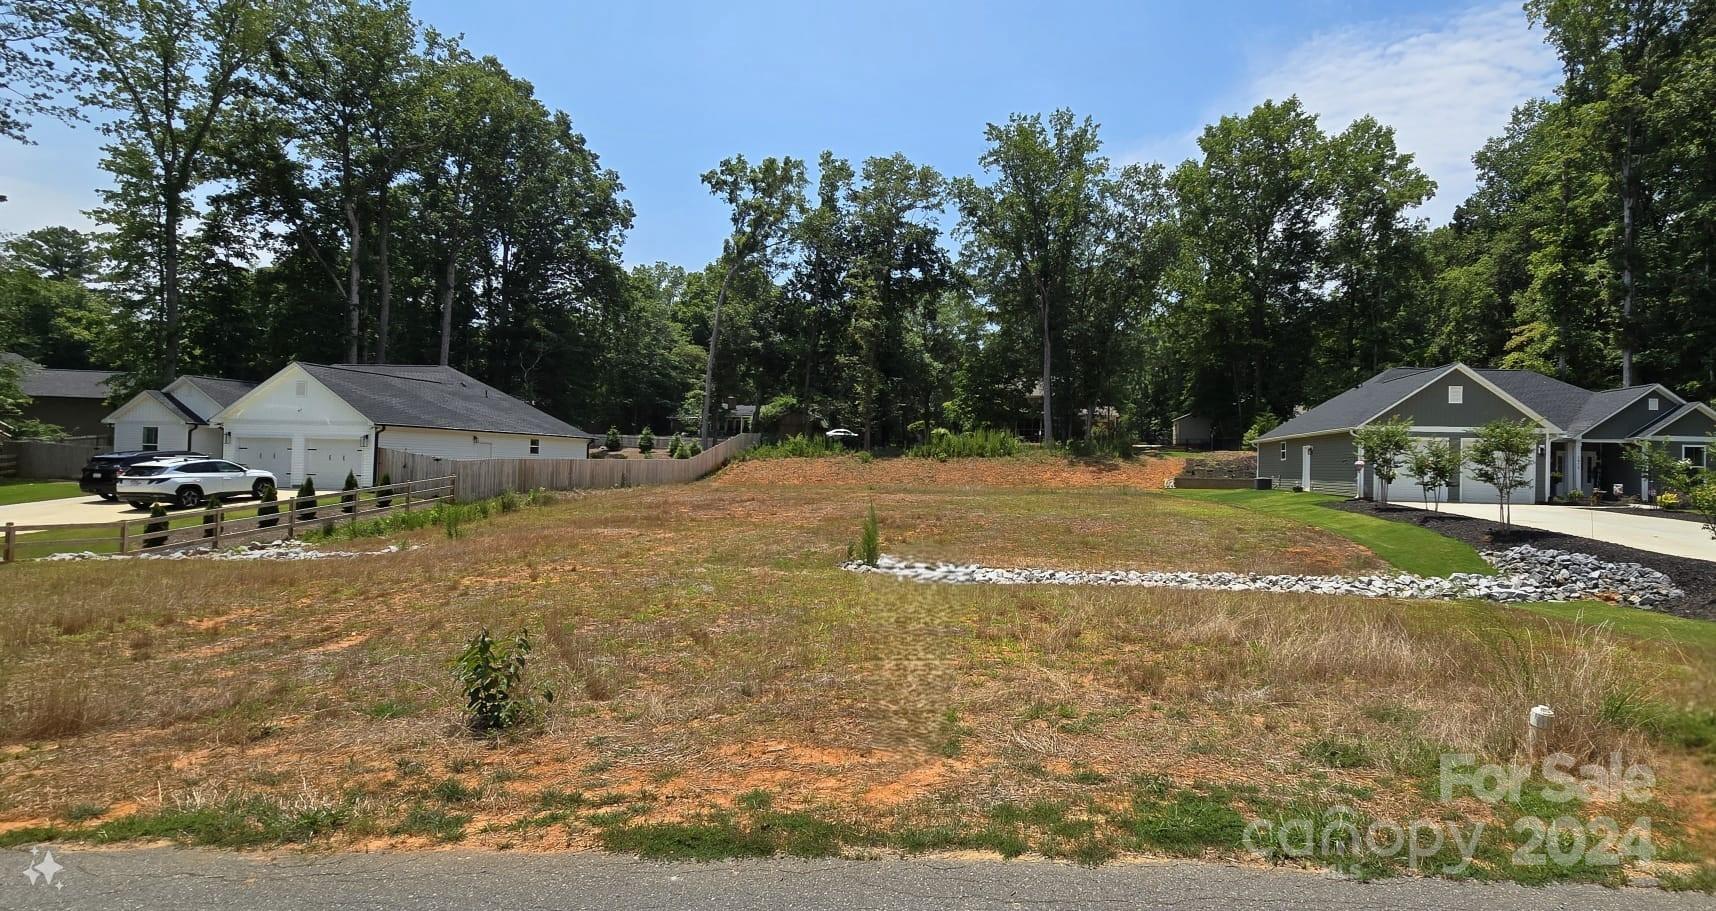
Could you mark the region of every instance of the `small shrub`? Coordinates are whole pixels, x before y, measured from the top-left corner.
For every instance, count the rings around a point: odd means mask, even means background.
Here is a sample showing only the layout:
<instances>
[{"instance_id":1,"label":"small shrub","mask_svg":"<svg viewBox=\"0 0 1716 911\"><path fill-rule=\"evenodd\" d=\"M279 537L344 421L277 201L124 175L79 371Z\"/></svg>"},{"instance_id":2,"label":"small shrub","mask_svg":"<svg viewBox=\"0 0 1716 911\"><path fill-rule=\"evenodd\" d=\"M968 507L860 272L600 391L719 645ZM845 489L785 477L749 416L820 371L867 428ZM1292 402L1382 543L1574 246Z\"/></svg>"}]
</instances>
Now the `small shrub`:
<instances>
[{"instance_id":1,"label":"small shrub","mask_svg":"<svg viewBox=\"0 0 1716 911\"><path fill-rule=\"evenodd\" d=\"M610 427L606 435L605 444L605 448L610 452L618 452L623 448L619 431L617 427Z\"/></svg>"},{"instance_id":2,"label":"small shrub","mask_svg":"<svg viewBox=\"0 0 1716 911\"><path fill-rule=\"evenodd\" d=\"M1677 510L1683 505L1679 494L1670 491L1661 493L1656 498L1656 505L1665 510Z\"/></svg>"},{"instance_id":3,"label":"small shrub","mask_svg":"<svg viewBox=\"0 0 1716 911\"><path fill-rule=\"evenodd\" d=\"M872 567L878 565L880 554L879 525L873 503L869 508L857 545L852 549L851 557L859 562Z\"/></svg>"},{"instance_id":4,"label":"small shrub","mask_svg":"<svg viewBox=\"0 0 1716 911\"><path fill-rule=\"evenodd\" d=\"M203 531L202 536L206 538L214 538L218 513L223 504L221 495L211 495L206 498L205 509L202 518Z\"/></svg>"},{"instance_id":5,"label":"small shrub","mask_svg":"<svg viewBox=\"0 0 1716 911\"><path fill-rule=\"evenodd\" d=\"M448 539L456 539L462 536L462 524L466 509L456 504L439 504L437 511L441 519L441 523Z\"/></svg>"},{"instance_id":6,"label":"small shrub","mask_svg":"<svg viewBox=\"0 0 1716 911\"><path fill-rule=\"evenodd\" d=\"M305 505L309 508L300 510L298 514L298 521L305 521L313 520L317 513L315 508L317 504L314 485L311 479L306 478L299 489L297 499L294 505L295 509L299 505Z\"/></svg>"},{"instance_id":7,"label":"small shrub","mask_svg":"<svg viewBox=\"0 0 1716 911\"><path fill-rule=\"evenodd\" d=\"M509 490L502 493L496 500L500 512L507 513L517 511L523 504L523 499L518 493Z\"/></svg>"},{"instance_id":8,"label":"small shrub","mask_svg":"<svg viewBox=\"0 0 1716 911\"><path fill-rule=\"evenodd\" d=\"M908 450L908 456L942 460L953 458L1003 458L1017 455L1021 447L1018 437L1009 430L982 429L955 434L943 427L932 430L927 441Z\"/></svg>"},{"instance_id":9,"label":"small shrub","mask_svg":"<svg viewBox=\"0 0 1716 911\"><path fill-rule=\"evenodd\" d=\"M391 478L389 473L384 473L381 477L378 485L380 489L375 492L375 504L378 509L387 509L392 505L393 494Z\"/></svg>"},{"instance_id":10,"label":"small shrub","mask_svg":"<svg viewBox=\"0 0 1716 911\"><path fill-rule=\"evenodd\" d=\"M509 728L536 715L535 697L524 690L524 678L531 646L527 631L521 629L508 648L498 645L485 626L470 642L457 660L456 675L466 697L467 723L474 732L485 733ZM545 689L540 695L544 702L553 702L553 692Z\"/></svg>"},{"instance_id":11,"label":"small shrub","mask_svg":"<svg viewBox=\"0 0 1716 911\"><path fill-rule=\"evenodd\" d=\"M650 427L643 427L638 437L637 449L643 454L647 456L654 450L654 437Z\"/></svg>"},{"instance_id":12,"label":"small shrub","mask_svg":"<svg viewBox=\"0 0 1716 911\"><path fill-rule=\"evenodd\" d=\"M700 442L694 438L686 442L683 448L684 458L690 458L698 455L703 451Z\"/></svg>"},{"instance_id":13,"label":"small shrub","mask_svg":"<svg viewBox=\"0 0 1716 911\"><path fill-rule=\"evenodd\" d=\"M793 458L814 458L833 457L845 455L847 451L843 446L823 436L794 435L773 443L754 447L738 456L739 460L763 460Z\"/></svg>"},{"instance_id":14,"label":"small shrub","mask_svg":"<svg viewBox=\"0 0 1716 911\"><path fill-rule=\"evenodd\" d=\"M345 493L341 495L342 512L349 515L356 512L357 494ZM342 491L353 491L359 489L359 484L353 472L349 471L342 487Z\"/></svg>"},{"instance_id":15,"label":"small shrub","mask_svg":"<svg viewBox=\"0 0 1716 911\"><path fill-rule=\"evenodd\" d=\"M280 521L278 515L280 511L278 503L278 494L271 486L264 495L257 510L257 515L264 518L259 518L258 527L263 528L269 528L277 526Z\"/></svg>"},{"instance_id":16,"label":"small shrub","mask_svg":"<svg viewBox=\"0 0 1716 911\"><path fill-rule=\"evenodd\" d=\"M158 503L151 506L150 513L150 522L146 524L144 531L146 535L154 535L144 539L144 547L149 548L158 547L167 543L169 537L166 533L169 529L170 525L165 507Z\"/></svg>"}]
</instances>

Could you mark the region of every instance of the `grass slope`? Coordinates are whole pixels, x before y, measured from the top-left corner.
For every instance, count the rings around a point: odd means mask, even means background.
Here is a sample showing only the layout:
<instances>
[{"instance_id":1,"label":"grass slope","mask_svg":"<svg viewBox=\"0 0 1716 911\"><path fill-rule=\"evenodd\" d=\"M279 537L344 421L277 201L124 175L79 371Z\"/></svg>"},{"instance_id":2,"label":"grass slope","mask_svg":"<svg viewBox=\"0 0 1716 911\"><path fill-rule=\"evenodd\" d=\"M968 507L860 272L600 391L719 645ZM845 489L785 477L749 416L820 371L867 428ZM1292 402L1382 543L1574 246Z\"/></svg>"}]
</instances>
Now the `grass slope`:
<instances>
[{"instance_id":1,"label":"grass slope","mask_svg":"<svg viewBox=\"0 0 1716 911\"><path fill-rule=\"evenodd\" d=\"M1493 574L1493 570L1474 549L1464 543L1417 526L1325 508L1322 504L1339 501L1338 497L1323 494L1249 490L1174 490L1173 495L1222 505L1279 518L1289 518L1330 532L1360 544L1402 571L1428 576L1445 576L1456 572Z\"/></svg>"}]
</instances>

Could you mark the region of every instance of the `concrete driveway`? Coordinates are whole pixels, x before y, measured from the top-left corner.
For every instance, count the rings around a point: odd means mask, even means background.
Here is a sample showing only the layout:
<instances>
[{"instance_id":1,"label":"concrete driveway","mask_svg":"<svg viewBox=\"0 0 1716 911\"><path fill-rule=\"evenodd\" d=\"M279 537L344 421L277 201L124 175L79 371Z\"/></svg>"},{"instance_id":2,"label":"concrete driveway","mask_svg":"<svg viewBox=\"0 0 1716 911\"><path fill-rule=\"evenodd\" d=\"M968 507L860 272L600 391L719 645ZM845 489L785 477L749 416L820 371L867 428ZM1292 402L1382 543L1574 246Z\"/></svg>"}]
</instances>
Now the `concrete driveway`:
<instances>
[{"instance_id":1,"label":"concrete driveway","mask_svg":"<svg viewBox=\"0 0 1716 911\"><path fill-rule=\"evenodd\" d=\"M1716 561L1716 539L1699 523L1682 519L1664 518L1638 512L1548 505L1522 505L1512 507L1513 523L1520 526L1597 540L1645 551L1686 558ZM1440 508L1444 512L1492 521L1499 521L1498 507L1493 504L1445 504ZM1394 504L1422 508L1417 501Z\"/></svg>"},{"instance_id":2,"label":"concrete driveway","mask_svg":"<svg viewBox=\"0 0 1716 911\"><path fill-rule=\"evenodd\" d=\"M75 524L97 524L148 516L147 510L136 510L123 501L115 502L105 501L91 493L75 497L22 503L0 506L0 526L8 522L20 525Z\"/></svg>"}]
</instances>

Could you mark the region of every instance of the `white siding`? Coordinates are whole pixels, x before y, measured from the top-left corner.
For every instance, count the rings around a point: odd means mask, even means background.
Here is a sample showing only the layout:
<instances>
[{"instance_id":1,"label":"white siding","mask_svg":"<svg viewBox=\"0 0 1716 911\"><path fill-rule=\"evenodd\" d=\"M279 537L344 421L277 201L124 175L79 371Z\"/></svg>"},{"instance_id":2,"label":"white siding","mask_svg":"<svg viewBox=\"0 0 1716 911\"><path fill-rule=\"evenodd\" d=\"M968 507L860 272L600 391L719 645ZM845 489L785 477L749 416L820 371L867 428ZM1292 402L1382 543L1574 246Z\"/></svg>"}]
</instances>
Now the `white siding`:
<instances>
[{"instance_id":1,"label":"white siding","mask_svg":"<svg viewBox=\"0 0 1716 911\"><path fill-rule=\"evenodd\" d=\"M120 416L112 423L114 434L114 449L118 451L142 449L143 428L152 426L158 428L158 449L164 451L186 449L190 425L179 415L151 397L140 396L115 413ZM218 455L218 449L208 454Z\"/></svg>"},{"instance_id":2,"label":"white siding","mask_svg":"<svg viewBox=\"0 0 1716 911\"><path fill-rule=\"evenodd\" d=\"M289 470L283 473L271 466L282 489L299 485L309 471L321 475L333 471L327 464L313 465L312 444L326 463L331 452L339 456L338 478L317 477L319 488L339 487L348 469L355 472L361 485L370 486L373 467L372 423L294 364L279 372L220 414L220 423L231 436L225 443L224 457L241 462L240 447L247 452L265 447L277 451L281 438L289 441Z\"/></svg>"},{"instance_id":3,"label":"white siding","mask_svg":"<svg viewBox=\"0 0 1716 911\"><path fill-rule=\"evenodd\" d=\"M163 390L176 399L205 421L221 410L221 406L186 380L180 379L167 386Z\"/></svg>"},{"instance_id":4,"label":"white siding","mask_svg":"<svg viewBox=\"0 0 1716 911\"><path fill-rule=\"evenodd\" d=\"M417 428L389 427L379 434L379 445L384 448L456 460L502 458L582 459L587 457L588 441L581 438L551 437L534 437L540 441L540 452L533 454L529 451L531 436L518 434L473 432Z\"/></svg>"}]
</instances>

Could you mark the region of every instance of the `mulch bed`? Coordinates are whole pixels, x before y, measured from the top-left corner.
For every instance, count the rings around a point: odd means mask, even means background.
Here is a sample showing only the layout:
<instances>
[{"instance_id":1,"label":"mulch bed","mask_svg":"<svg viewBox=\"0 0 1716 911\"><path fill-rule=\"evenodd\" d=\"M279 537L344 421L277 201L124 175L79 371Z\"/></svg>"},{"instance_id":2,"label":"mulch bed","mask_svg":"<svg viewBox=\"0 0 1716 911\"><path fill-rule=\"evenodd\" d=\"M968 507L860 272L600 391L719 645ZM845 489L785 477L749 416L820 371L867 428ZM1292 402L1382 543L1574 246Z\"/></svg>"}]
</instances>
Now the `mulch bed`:
<instances>
[{"instance_id":1,"label":"mulch bed","mask_svg":"<svg viewBox=\"0 0 1716 911\"><path fill-rule=\"evenodd\" d=\"M1636 563L1664 573L1687 595L1681 600L1654 609L1679 616L1716 621L1716 562L1671 556L1630 548L1592 539L1533 529L1516 527L1505 532L1497 522L1400 506L1382 506L1370 501L1349 500L1326 505L1330 508L1370 515L1386 520L1414 524L1469 544L1481 550L1497 550L1527 544L1536 547L1589 554L1608 561Z\"/></svg>"}]
</instances>

